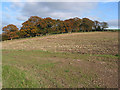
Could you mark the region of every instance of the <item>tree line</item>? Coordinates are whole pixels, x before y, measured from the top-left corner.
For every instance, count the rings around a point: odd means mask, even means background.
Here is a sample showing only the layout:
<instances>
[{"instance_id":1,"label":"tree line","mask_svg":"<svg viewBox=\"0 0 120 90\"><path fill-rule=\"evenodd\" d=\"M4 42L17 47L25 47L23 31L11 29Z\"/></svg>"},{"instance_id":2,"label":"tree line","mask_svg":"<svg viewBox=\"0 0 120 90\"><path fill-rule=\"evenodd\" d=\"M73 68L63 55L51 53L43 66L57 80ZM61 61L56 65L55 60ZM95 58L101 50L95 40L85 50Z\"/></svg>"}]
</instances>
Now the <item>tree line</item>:
<instances>
[{"instance_id":1,"label":"tree line","mask_svg":"<svg viewBox=\"0 0 120 90\"><path fill-rule=\"evenodd\" d=\"M93 21L88 18L83 18L81 19L77 17L64 20L57 19L53 19L49 17L45 18L43 18L36 16L31 16L28 20L23 23L22 22L22 27L20 29L16 26L12 24L7 25L2 28L2 40L9 40L21 38L32 37L45 35L52 34L66 33L77 32L82 32L99 31L104 31L106 27L107 28L108 28L108 24L105 22Z\"/></svg>"}]
</instances>

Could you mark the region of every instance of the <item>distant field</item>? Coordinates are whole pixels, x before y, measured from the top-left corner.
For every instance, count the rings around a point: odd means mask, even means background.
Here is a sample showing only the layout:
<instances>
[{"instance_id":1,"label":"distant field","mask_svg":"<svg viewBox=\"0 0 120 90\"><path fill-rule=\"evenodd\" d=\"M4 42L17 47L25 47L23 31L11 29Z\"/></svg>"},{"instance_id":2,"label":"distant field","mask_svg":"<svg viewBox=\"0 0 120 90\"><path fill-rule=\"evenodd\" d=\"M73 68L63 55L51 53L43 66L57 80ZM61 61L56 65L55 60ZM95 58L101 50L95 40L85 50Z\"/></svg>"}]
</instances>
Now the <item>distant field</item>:
<instances>
[{"instance_id":1,"label":"distant field","mask_svg":"<svg viewBox=\"0 0 120 90\"><path fill-rule=\"evenodd\" d=\"M6 41L2 43L3 47L3 49L7 49L20 50L40 50L57 52L76 52L80 54L105 54L116 55L118 52L118 33L116 32L90 32L88 33L80 33L64 34L57 35L45 36L41 37L29 38L18 40L17 39L12 41Z\"/></svg>"},{"instance_id":2,"label":"distant field","mask_svg":"<svg viewBox=\"0 0 120 90\"><path fill-rule=\"evenodd\" d=\"M84 33L76 33L66 34L54 35L39 37L11 40L2 42L3 52L3 63L3 87L5 88L12 87L16 88L20 87L24 88L26 87L41 88L39 87L46 88L57 88L55 87L64 88L80 88L84 87L95 88L99 88L103 87L114 88L118 87L118 74L117 70L118 66L117 67L118 57L118 33L116 32L88 32Z\"/></svg>"}]
</instances>

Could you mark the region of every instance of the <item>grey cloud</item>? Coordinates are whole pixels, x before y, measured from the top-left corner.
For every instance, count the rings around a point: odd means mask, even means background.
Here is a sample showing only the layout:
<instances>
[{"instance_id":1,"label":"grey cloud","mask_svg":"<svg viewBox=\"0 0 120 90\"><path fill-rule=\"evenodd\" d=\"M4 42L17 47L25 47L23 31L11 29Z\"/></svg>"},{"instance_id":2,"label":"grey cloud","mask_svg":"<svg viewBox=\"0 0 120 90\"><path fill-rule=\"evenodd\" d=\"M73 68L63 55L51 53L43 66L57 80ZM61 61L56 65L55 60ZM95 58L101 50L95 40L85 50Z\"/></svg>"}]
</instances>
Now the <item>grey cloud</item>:
<instances>
[{"instance_id":1,"label":"grey cloud","mask_svg":"<svg viewBox=\"0 0 120 90\"><path fill-rule=\"evenodd\" d=\"M28 19L28 17L22 16L18 16L15 18L19 21L24 21Z\"/></svg>"},{"instance_id":2,"label":"grey cloud","mask_svg":"<svg viewBox=\"0 0 120 90\"><path fill-rule=\"evenodd\" d=\"M93 9L96 7L97 3L93 2L95 3L87 2L37 2L39 3L35 2L34 3L32 2L28 2L30 3L25 3L23 8L21 12L23 15L24 16L34 16L36 15L42 17L47 17L49 16L55 18L63 18L61 19L72 17L77 16L81 17L83 14L87 14L88 13Z\"/></svg>"}]
</instances>

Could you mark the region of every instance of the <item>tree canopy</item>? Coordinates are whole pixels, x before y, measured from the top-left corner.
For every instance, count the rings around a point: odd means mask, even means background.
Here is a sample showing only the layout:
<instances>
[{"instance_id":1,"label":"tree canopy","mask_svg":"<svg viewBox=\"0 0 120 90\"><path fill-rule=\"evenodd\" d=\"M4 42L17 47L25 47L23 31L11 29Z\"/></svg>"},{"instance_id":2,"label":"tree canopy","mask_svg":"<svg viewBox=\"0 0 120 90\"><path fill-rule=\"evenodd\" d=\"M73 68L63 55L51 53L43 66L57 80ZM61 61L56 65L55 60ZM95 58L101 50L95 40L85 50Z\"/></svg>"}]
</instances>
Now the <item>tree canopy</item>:
<instances>
[{"instance_id":1,"label":"tree canopy","mask_svg":"<svg viewBox=\"0 0 120 90\"><path fill-rule=\"evenodd\" d=\"M18 29L15 25L11 24L8 25L2 28L2 40L7 40L11 39L20 38L32 37L39 36L47 34L52 34L65 33L78 32L85 31L83 32L96 31L102 31L106 28L108 28L108 26L107 22L105 22L93 21L88 18L83 18L81 19L77 17L64 20L57 19L53 19L49 17L45 18L43 18L36 16L31 16L28 20L23 23L22 22L22 27Z\"/></svg>"},{"instance_id":2,"label":"tree canopy","mask_svg":"<svg viewBox=\"0 0 120 90\"><path fill-rule=\"evenodd\" d=\"M2 34L3 38L2 36L3 41L4 39L6 40L9 39L7 40L11 39L11 40L15 38L19 38L18 32L19 32L17 27L15 25L11 24L8 25L2 28L2 32L3 30Z\"/></svg>"}]
</instances>

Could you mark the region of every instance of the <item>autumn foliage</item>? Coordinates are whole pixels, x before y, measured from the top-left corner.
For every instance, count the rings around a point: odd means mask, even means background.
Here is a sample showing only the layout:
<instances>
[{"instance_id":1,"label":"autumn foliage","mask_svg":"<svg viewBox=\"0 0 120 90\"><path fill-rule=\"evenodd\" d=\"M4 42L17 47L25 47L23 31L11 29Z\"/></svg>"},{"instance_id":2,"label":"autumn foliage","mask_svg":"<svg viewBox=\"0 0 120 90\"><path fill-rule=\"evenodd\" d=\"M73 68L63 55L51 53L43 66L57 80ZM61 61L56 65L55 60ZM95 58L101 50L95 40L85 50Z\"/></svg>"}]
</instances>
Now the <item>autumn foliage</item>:
<instances>
[{"instance_id":1,"label":"autumn foliage","mask_svg":"<svg viewBox=\"0 0 120 90\"><path fill-rule=\"evenodd\" d=\"M7 25L8 26L3 27L2 32L3 30L2 36L2 40L10 40L18 38L21 38L32 37L46 35L50 34L67 33L75 32L79 32L83 31L81 32L97 31L102 31L109 26L108 25L106 22L93 21L87 18L83 18L81 19L77 17L68 19L67 20L53 19L49 17L45 18L41 18L37 16L31 16L28 20L23 23L22 22L22 26L19 31L18 29L15 25L11 24Z\"/></svg>"},{"instance_id":2,"label":"autumn foliage","mask_svg":"<svg viewBox=\"0 0 120 90\"><path fill-rule=\"evenodd\" d=\"M18 32L19 33L18 29L15 25L11 24L8 25L2 28L3 33L2 34L2 38L3 40L7 40L12 39L10 40L17 38L19 38Z\"/></svg>"}]
</instances>

